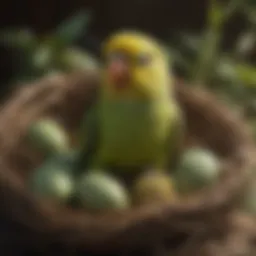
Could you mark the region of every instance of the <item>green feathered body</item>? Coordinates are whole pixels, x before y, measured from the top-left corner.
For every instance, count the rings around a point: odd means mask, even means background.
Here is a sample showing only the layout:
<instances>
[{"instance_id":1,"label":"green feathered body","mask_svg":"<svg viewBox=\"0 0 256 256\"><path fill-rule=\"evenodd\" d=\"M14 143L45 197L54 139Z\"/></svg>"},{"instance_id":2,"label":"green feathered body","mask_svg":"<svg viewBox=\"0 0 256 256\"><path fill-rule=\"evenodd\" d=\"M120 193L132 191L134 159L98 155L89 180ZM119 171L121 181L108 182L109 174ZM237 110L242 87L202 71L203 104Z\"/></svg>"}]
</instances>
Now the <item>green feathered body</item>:
<instances>
[{"instance_id":1,"label":"green feathered body","mask_svg":"<svg viewBox=\"0 0 256 256\"><path fill-rule=\"evenodd\" d=\"M85 147L84 152L91 152L92 161L94 166L100 167L105 166L118 166L122 167L137 166L145 166L161 167L166 166L169 160L172 156L172 151L174 156L181 140L181 135L183 131L181 115L177 105L173 102L168 100L150 101L133 101L117 100L115 101L100 101L91 111L87 119L87 123L83 132L87 138L85 145L89 146L94 144L93 151ZM89 138L94 138L93 141L89 142Z\"/></svg>"},{"instance_id":2,"label":"green feathered body","mask_svg":"<svg viewBox=\"0 0 256 256\"><path fill-rule=\"evenodd\" d=\"M116 165L135 166L147 163L154 163L159 161L165 148L165 142L171 125L172 109L168 104L153 104L141 102L127 102L114 102L102 104L99 116L100 128L99 135L101 139L98 154L99 161Z\"/></svg>"}]
</instances>

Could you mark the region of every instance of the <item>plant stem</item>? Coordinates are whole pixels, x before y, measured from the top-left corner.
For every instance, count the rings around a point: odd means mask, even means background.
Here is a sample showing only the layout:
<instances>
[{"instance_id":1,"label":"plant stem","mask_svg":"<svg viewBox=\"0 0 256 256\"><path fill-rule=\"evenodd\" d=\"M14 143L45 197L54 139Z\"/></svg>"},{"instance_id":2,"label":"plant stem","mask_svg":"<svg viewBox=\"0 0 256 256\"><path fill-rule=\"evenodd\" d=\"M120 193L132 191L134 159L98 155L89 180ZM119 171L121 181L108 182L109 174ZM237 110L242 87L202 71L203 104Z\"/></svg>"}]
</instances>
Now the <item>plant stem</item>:
<instances>
[{"instance_id":1,"label":"plant stem","mask_svg":"<svg viewBox=\"0 0 256 256\"><path fill-rule=\"evenodd\" d=\"M215 0L211 0L208 12L208 19L206 28L205 32L203 36L204 38L202 42L202 47L196 62L195 68L192 72L192 83L197 86L201 86L210 82L213 69L215 63L218 57L221 39L222 39L223 29L225 23L240 7L244 0L231 0L226 8L221 7L219 3Z\"/></svg>"}]
</instances>

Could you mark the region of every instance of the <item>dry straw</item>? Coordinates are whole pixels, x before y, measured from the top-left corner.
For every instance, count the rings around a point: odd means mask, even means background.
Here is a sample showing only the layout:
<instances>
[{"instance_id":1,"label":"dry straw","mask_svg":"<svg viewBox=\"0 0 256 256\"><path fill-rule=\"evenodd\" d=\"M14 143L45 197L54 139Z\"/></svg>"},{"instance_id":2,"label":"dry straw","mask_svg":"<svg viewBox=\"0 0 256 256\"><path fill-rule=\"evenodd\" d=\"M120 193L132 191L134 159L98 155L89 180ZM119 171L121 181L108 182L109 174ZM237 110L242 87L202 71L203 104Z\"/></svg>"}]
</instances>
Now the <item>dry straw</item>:
<instances>
[{"instance_id":1,"label":"dry straw","mask_svg":"<svg viewBox=\"0 0 256 256\"><path fill-rule=\"evenodd\" d=\"M213 97L207 93L200 90L194 90L181 84L176 85L177 97L184 111L187 121L187 140L209 147L219 155L223 162L222 176L219 182L214 186L185 202L178 202L174 204L155 205L132 209L124 212L111 212L93 216L86 212L64 208L40 201L27 191L24 185L24 180L29 172L39 164L42 159L39 153L26 144L24 136L29 125L38 118L44 116L54 116L66 127L70 134L74 134L84 111L94 101L97 85L97 74L91 73L58 75L44 78L24 87L14 94L10 100L3 106L0 115L0 197L3 225L8 227L1 242L6 246L11 245L34 248L47 248L52 244L61 248L72 249L77 248L97 252L132 251L136 248L150 248L165 242L173 246L187 241L185 246L176 253L180 255L225 255L220 253L212 254L211 246L206 245L207 250L199 253L198 248L202 248L206 237L213 237L217 234L221 236L228 230L232 230L230 215L248 180L248 171L252 163L253 146L246 127L241 120ZM197 252L192 253L193 248L197 248Z\"/></svg>"}]
</instances>

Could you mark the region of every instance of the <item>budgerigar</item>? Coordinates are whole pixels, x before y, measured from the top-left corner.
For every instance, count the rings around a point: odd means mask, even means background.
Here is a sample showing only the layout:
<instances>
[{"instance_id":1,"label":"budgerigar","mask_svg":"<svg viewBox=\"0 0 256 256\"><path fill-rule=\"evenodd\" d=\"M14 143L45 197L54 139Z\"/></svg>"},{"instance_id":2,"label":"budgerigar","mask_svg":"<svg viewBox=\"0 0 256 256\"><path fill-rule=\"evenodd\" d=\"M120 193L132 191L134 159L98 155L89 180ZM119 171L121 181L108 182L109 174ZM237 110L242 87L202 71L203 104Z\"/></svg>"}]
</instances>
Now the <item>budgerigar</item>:
<instances>
[{"instance_id":1,"label":"budgerigar","mask_svg":"<svg viewBox=\"0 0 256 256\"><path fill-rule=\"evenodd\" d=\"M107 39L102 48L102 52L103 64L98 98L89 113L87 113L81 131L84 138L81 150L80 163L80 168L86 164L98 168L109 166L120 167L120 171L123 167L132 167L147 166L151 168L171 168L177 161L183 139L184 129L184 120L180 109L174 95L173 82L167 56L165 52L158 42L143 34L129 31L125 31L116 34Z\"/></svg>"}]
</instances>

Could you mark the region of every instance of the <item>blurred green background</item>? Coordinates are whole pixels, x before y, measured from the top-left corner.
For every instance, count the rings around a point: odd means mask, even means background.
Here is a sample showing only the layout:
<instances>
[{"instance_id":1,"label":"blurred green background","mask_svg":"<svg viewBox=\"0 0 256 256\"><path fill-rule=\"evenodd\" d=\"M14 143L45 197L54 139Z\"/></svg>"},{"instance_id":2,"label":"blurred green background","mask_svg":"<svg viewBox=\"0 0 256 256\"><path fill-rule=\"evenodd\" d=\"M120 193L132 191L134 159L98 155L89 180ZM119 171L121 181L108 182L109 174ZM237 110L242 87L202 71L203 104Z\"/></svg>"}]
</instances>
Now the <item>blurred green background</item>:
<instances>
[{"instance_id":1,"label":"blurred green background","mask_svg":"<svg viewBox=\"0 0 256 256\"><path fill-rule=\"evenodd\" d=\"M34 2L29 0L18 2L11 0L0 3L0 20L1 24L0 45L0 81L2 99L15 86L53 72L76 70L87 68L95 68L97 64L98 53L100 44L105 37L118 29L132 28L146 32L160 39L169 51L175 75L192 86L204 86L216 93L235 108L254 119L256 110L256 0L231 0L225 1L205 0L136 0L124 1L120 0L90 1L83 0L69 1L54 1Z\"/></svg>"}]
</instances>

